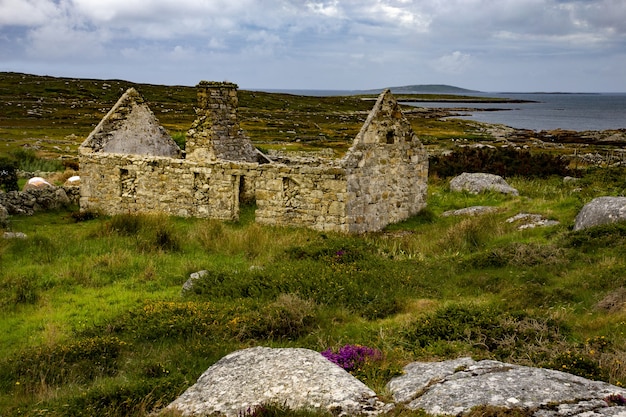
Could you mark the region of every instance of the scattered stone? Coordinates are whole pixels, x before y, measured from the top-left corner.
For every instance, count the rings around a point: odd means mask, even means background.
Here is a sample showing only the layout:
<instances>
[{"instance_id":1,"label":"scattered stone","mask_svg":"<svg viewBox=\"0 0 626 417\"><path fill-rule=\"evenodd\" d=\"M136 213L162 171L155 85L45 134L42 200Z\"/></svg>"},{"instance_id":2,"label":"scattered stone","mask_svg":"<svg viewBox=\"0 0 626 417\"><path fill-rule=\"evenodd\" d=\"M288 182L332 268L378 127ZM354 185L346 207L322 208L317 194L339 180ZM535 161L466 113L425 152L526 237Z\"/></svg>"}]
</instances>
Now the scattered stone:
<instances>
[{"instance_id":1,"label":"scattered stone","mask_svg":"<svg viewBox=\"0 0 626 417\"><path fill-rule=\"evenodd\" d=\"M4 232L3 234L3 238L6 239L26 239L27 237L27 235L21 232Z\"/></svg>"},{"instance_id":2,"label":"scattered stone","mask_svg":"<svg viewBox=\"0 0 626 417\"><path fill-rule=\"evenodd\" d=\"M581 179L579 178L569 176L565 176L563 179L563 182L566 184L571 183L575 183L579 181Z\"/></svg>"},{"instance_id":3,"label":"scattered stone","mask_svg":"<svg viewBox=\"0 0 626 417\"><path fill-rule=\"evenodd\" d=\"M497 175L485 173L462 173L462 174L454 178L450 182L450 187L451 191L458 192L466 191L475 194L485 191L493 191L516 196L519 195L518 191L512 187L501 177Z\"/></svg>"},{"instance_id":4,"label":"scattered stone","mask_svg":"<svg viewBox=\"0 0 626 417\"><path fill-rule=\"evenodd\" d=\"M201 375L197 382L166 408L184 416L221 415L228 417L237 417L254 411L255 407L265 404L282 404L294 410L303 409L312 409L325 410L339 416L358 415L375 415L391 407L379 401L373 391L343 369L327 360L319 353L311 350L298 348L279 348L255 347L234 352L221 359Z\"/></svg>"},{"instance_id":5,"label":"scattered stone","mask_svg":"<svg viewBox=\"0 0 626 417\"><path fill-rule=\"evenodd\" d=\"M584 378L555 370L528 367L487 360L477 362L468 357L436 363L413 362L404 368L404 375L392 379L387 386L396 402L403 403L410 409L422 409L431 415L459 415L467 412L474 407L484 405L509 408L523 408L531 410L536 417L580 416L614 416L625 417L626 411L625 407L611 407L604 399L610 395L626 395L626 389L603 382L588 380Z\"/></svg>"},{"instance_id":6,"label":"scattered stone","mask_svg":"<svg viewBox=\"0 0 626 417\"><path fill-rule=\"evenodd\" d=\"M442 216L461 216L466 215L473 216L491 213L495 212L499 209L497 207L489 206L471 206L473 207L462 208L464 209L450 210L443 213L442 212Z\"/></svg>"},{"instance_id":7,"label":"scattered stone","mask_svg":"<svg viewBox=\"0 0 626 417\"><path fill-rule=\"evenodd\" d=\"M583 207L576 217L574 227L575 231L595 226L617 222L626 220L626 197L599 197L594 199Z\"/></svg>"},{"instance_id":8,"label":"scattered stone","mask_svg":"<svg viewBox=\"0 0 626 417\"><path fill-rule=\"evenodd\" d=\"M190 275L188 279L183 285L182 290L183 294L187 292L192 290L195 282L208 274L208 270L202 270L191 274Z\"/></svg>"},{"instance_id":9,"label":"scattered stone","mask_svg":"<svg viewBox=\"0 0 626 417\"><path fill-rule=\"evenodd\" d=\"M517 222L522 223L518 226L518 230L521 230L538 227L545 227L554 226L560 224L560 222L553 220L546 219L542 215L538 214L520 213L516 215L505 220L509 223L513 223Z\"/></svg>"}]
</instances>

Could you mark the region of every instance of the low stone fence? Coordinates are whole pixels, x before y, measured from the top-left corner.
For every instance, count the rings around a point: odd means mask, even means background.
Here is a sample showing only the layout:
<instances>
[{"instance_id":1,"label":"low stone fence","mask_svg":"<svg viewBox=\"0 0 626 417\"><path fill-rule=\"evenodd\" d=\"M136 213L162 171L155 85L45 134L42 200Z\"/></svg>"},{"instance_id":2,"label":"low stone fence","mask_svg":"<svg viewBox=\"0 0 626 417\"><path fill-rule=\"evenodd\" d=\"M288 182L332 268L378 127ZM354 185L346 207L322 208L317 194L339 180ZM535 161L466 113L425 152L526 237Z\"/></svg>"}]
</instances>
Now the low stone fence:
<instances>
[{"instance_id":1,"label":"low stone fence","mask_svg":"<svg viewBox=\"0 0 626 417\"><path fill-rule=\"evenodd\" d=\"M80 193L80 186L72 186L54 187L48 187L35 189L31 189L24 191L12 191L5 193L0 192L0 206L4 207L8 215L31 215L38 211L41 211L59 208L74 204L78 204Z\"/></svg>"}]
</instances>

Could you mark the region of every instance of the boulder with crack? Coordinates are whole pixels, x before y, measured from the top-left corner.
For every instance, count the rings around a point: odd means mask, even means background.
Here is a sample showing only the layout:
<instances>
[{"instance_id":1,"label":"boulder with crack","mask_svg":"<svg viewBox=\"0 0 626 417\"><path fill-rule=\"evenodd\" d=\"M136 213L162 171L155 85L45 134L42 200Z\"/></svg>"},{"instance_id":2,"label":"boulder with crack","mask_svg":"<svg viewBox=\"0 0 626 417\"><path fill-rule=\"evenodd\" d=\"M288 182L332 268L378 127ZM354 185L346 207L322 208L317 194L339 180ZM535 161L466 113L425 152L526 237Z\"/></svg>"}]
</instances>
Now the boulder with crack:
<instances>
[{"instance_id":1,"label":"boulder with crack","mask_svg":"<svg viewBox=\"0 0 626 417\"><path fill-rule=\"evenodd\" d=\"M601 416L626 417L626 407L616 406L605 400L611 396L626 396L626 389L603 382L590 380L570 374L554 370L521 366L490 360L475 361L470 358L461 358L454 360L434 363L414 362L404 368L404 375L392 379L387 386L396 402L405 404L409 409L422 409L432 415L460 415L477 406L485 405L509 408L523 408L531 411L535 417L582 416L586 417Z\"/></svg>"}]
</instances>

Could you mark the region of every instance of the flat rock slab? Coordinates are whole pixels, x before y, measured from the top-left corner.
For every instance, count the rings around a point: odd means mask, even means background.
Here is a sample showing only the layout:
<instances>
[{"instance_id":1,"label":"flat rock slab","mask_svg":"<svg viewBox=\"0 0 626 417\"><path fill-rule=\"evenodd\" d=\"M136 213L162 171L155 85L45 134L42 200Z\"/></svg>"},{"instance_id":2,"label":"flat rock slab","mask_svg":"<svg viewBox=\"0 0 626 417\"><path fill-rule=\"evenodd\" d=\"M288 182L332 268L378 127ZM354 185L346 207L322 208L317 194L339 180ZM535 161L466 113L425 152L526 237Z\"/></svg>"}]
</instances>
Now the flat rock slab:
<instances>
[{"instance_id":1,"label":"flat rock slab","mask_svg":"<svg viewBox=\"0 0 626 417\"><path fill-rule=\"evenodd\" d=\"M626 197L610 197L599 197L594 199L583 207L575 219L574 230L578 230L585 229L590 227L622 221L626 221Z\"/></svg>"},{"instance_id":2,"label":"flat rock slab","mask_svg":"<svg viewBox=\"0 0 626 417\"><path fill-rule=\"evenodd\" d=\"M165 409L176 410L184 416L197 416L220 415L230 417L242 416L254 411L255 407L264 404L275 404L284 405L292 409L318 409L327 410L336 415L375 415L385 409L385 404L377 400L376 393L343 369L332 363L317 352L308 349L255 347L234 352L221 359L201 375L197 382Z\"/></svg>"},{"instance_id":3,"label":"flat rock slab","mask_svg":"<svg viewBox=\"0 0 626 417\"><path fill-rule=\"evenodd\" d=\"M493 213L498 211L498 207L488 206L470 206L472 207L461 208L463 209L452 210L446 211L442 213L442 216L475 216L484 214Z\"/></svg>"},{"instance_id":4,"label":"flat rock slab","mask_svg":"<svg viewBox=\"0 0 626 417\"><path fill-rule=\"evenodd\" d=\"M551 220L544 218L541 214L520 213L516 215L507 219L506 222L511 223L518 223L518 230L522 230L527 229L538 227L545 227L554 226L559 224L559 222L555 220Z\"/></svg>"},{"instance_id":5,"label":"flat rock slab","mask_svg":"<svg viewBox=\"0 0 626 417\"><path fill-rule=\"evenodd\" d=\"M450 181L450 191L460 192L465 191L474 194L486 191L491 191L514 195L515 196L519 195L518 190L512 187L501 177L497 175L485 173L462 173L462 174L454 178Z\"/></svg>"},{"instance_id":6,"label":"flat rock slab","mask_svg":"<svg viewBox=\"0 0 626 417\"><path fill-rule=\"evenodd\" d=\"M409 409L422 409L431 414L458 415L468 411L475 406L484 405L512 408L524 408L533 410L536 417L583 416L587 417L604 416L626 417L626 407L610 406L603 399L612 394L626 396L626 389L602 382L589 380L560 371L507 364L497 361L485 360L477 362L468 357L454 360L432 363L414 362L404 368L405 374L390 381L387 387L397 403L404 403Z\"/></svg>"}]
</instances>

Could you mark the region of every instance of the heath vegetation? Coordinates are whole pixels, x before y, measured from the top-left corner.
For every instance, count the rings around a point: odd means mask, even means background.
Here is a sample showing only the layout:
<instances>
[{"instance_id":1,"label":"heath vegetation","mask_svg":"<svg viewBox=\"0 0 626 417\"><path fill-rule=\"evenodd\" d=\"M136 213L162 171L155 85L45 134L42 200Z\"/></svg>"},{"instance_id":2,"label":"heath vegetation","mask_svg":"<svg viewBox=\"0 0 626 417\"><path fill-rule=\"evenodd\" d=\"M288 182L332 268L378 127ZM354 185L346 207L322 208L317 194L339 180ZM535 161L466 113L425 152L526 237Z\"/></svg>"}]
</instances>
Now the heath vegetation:
<instances>
[{"instance_id":1,"label":"heath vegetation","mask_svg":"<svg viewBox=\"0 0 626 417\"><path fill-rule=\"evenodd\" d=\"M626 385L626 283L626 225L616 224L572 232L573 219L582 206L596 196L624 194L626 169L619 167L578 167L578 171L561 171L533 175L532 166L550 163L555 156L532 152L517 159L531 170L506 173L508 181L521 195L450 193L446 171L434 170L429 183L428 207L422 213L377 233L349 236L302 229L266 227L254 223L254 205L245 206L239 221L231 222L132 214L108 216L71 209L10 218L4 229L27 234L27 239L0 240L0 409L3 415L50 416L147 416L171 402L215 362L232 351L250 346L303 347L323 352L388 400L385 384L410 361L457 358L464 355L551 368L619 385ZM45 160L71 153L116 98L123 82L78 80L78 90L66 79L54 84L26 77L33 89L14 95L13 102L32 107L43 96L41 117L16 112L0 120L0 136L7 145L6 158L14 158L26 144L37 145L36 156ZM286 95L245 92L240 101L249 135L268 146L345 148L372 103L356 98L296 98ZM195 95L184 87L154 87L155 95L170 103L159 117L168 129L183 131ZM418 135L430 136L431 146L444 147L450 137L475 128L458 121L419 121L411 120ZM521 230L505 220L521 212L536 213L561 223L556 226ZM250 411L251 416L321 416L326 414L291 410L270 404ZM474 217L445 217L442 212L475 205L495 205L497 212ZM435 166L457 167L460 157L474 162L481 157L462 151ZM523 410L488 408L474 410L481 415L525 415ZM207 272L188 292L181 289L191 273L203 270ZM387 416L426 416L399 406ZM508 152L488 157L513 166L515 159ZM69 112L61 101L83 106L81 117ZM581 179L563 183L562 175L573 172ZM449 136L433 134L449 124ZM299 131L300 142L293 140L291 130ZM153 90L141 87L147 97Z\"/></svg>"}]
</instances>

